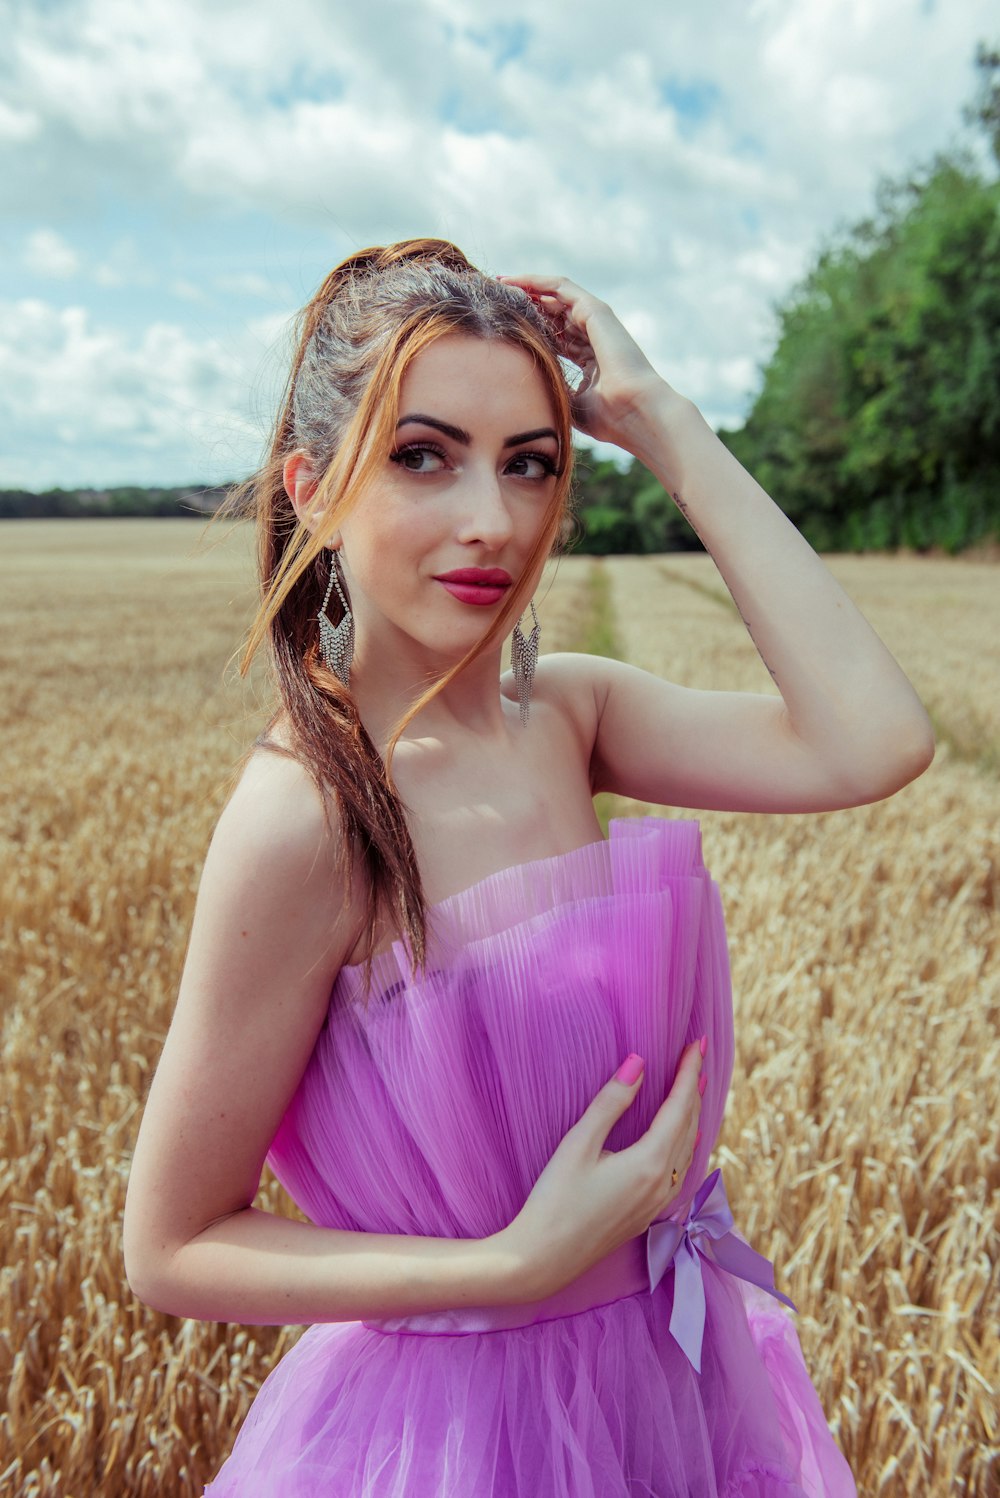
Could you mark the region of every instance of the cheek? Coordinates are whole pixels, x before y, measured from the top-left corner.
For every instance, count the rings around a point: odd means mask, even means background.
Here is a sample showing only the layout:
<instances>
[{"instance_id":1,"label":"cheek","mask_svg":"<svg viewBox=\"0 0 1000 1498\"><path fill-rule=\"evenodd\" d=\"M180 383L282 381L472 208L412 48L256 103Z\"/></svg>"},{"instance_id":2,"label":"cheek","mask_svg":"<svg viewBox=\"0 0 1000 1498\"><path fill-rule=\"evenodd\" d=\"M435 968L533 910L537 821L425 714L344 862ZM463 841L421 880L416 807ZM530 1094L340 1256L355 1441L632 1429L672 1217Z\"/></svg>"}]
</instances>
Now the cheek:
<instances>
[{"instance_id":1,"label":"cheek","mask_svg":"<svg viewBox=\"0 0 1000 1498\"><path fill-rule=\"evenodd\" d=\"M391 568L397 561L404 565L418 559L441 540L441 527L439 518L435 517L431 507L403 506L390 513L383 514L372 529L367 546L369 553L374 555L377 562Z\"/></svg>"},{"instance_id":2,"label":"cheek","mask_svg":"<svg viewBox=\"0 0 1000 1498\"><path fill-rule=\"evenodd\" d=\"M348 557L359 579L380 578L397 571L410 571L425 553L441 541L443 518L429 498L426 503L384 501L356 514L344 528L344 542Z\"/></svg>"}]
</instances>

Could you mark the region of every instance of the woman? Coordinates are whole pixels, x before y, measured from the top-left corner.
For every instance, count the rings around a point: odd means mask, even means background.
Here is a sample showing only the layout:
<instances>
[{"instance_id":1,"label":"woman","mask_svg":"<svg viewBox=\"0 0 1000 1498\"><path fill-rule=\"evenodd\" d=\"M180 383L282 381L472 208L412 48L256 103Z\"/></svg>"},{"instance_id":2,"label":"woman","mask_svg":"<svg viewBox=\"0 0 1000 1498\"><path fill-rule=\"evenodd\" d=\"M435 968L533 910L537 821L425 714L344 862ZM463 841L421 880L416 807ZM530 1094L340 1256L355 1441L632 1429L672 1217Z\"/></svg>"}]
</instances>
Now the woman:
<instances>
[{"instance_id":1,"label":"woman","mask_svg":"<svg viewBox=\"0 0 1000 1498\"><path fill-rule=\"evenodd\" d=\"M672 806L802 813L887 797L926 768L934 752L927 717L896 663L796 530L720 444L698 413L657 375L607 307L562 278L488 278L441 241L415 241L359 254L335 270L310 304L269 461L253 483L264 598L247 657L269 636L282 702L222 814L207 855L178 1002L141 1127L126 1209L126 1265L133 1288L152 1305L179 1315L260 1323L315 1323L270 1376L210 1494L449 1495L746 1495L854 1492L829 1434L768 1266L733 1230L719 1176L706 1174L733 1063L731 1013L721 909L691 821L616 822L603 842L591 798L604 790ZM568 654L537 659L537 631L515 627L515 674L501 676L500 642L525 611L566 516L571 426L634 452L666 485L711 552L781 693L780 697L685 690L618 662ZM266 1155L311 1222L281 1220L252 1207ZM560 359L583 372L571 391Z\"/></svg>"}]
</instances>

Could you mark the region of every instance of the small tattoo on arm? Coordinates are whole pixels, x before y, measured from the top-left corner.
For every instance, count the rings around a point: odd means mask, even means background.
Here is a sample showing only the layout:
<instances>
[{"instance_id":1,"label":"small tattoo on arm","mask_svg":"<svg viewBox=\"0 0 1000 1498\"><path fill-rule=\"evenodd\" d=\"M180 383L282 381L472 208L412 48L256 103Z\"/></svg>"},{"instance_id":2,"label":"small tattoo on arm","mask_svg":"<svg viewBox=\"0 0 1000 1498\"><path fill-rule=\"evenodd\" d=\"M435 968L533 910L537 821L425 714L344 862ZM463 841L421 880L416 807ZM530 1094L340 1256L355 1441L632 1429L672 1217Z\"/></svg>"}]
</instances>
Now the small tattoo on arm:
<instances>
[{"instance_id":1,"label":"small tattoo on arm","mask_svg":"<svg viewBox=\"0 0 1000 1498\"><path fill-rule=\"evenodd\" d=\"M708 554L713 555L702 537L695 521L691 516L689 506L683 499L678 491L673 491L671 496L676 506L690 527L698 537Z\"/></svg>"},{"instance_id":2,"label":"small tattoo on arm","mask_svg":"<svg viewBox=\"0 0 1000 1498\"><path fill-rule=\"evenodd\" d=\"M736 607L742 621L762 661L769 673L774 683L780 687L776 673L764 657L756 640L750 623L737 602Z\"/></svg>"},{"instance_id":3,"label":"small tattoo on arm","mask_svg":"<svg viewBox=\"0 0 1000 1498\"><path fill-rule=\"evenodd\" d=\"M764 657L756 641L750 624L737 602L736 604L737 609L750 637L774 683L780 687L776 673ZM695 532L700 535L690 515L689 507L683 499L678 491L673 491L672 496L674 503L685 519ZM713 555L706 545L706 550L711 557Z\"/></svg>"}]
</instances>

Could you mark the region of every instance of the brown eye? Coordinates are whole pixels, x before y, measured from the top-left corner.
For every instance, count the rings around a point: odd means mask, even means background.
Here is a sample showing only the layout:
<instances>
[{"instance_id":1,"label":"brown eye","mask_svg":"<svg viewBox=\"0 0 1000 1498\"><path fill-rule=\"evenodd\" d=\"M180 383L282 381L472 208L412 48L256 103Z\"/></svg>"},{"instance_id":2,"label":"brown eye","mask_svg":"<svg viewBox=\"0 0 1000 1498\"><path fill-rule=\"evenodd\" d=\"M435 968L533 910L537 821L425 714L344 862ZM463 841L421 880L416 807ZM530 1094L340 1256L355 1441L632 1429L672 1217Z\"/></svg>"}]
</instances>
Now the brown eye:
<instances>
[{"instance_id":1,"label":"brown eye","mask_svg":"<svg viewBox=\"0 0 1000 1498\"><path fill-rule=\"evenodd\" d=\"M557 472L555 462L547 454L530 452L517 453L509 462L506 471L514 476L540 481L552 476Z\"/></svg>"},{"instance_id":2,"label":"brown eye","mask_svg":"<svg viewBox=\"0 0 1000 1498\"><path fill-rule=\"evenodd\" d=\"M446 454L434 444L409 444L390 454L390 461L414 474L429 474L439 472L446 466Z\"/></svg>"}]
</instances>

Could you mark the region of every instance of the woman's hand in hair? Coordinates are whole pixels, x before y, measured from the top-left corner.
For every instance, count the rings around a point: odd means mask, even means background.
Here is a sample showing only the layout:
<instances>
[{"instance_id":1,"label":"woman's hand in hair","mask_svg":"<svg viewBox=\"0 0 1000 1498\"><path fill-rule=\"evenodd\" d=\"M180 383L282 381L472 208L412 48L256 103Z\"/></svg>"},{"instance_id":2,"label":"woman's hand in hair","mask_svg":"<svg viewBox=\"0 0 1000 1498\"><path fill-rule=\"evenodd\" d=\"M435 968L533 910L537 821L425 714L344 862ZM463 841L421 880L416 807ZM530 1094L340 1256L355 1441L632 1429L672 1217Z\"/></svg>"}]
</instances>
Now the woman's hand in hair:
<instances>
[{"instance_id":1,"label":"woman's hand in hair","mask_svg":"<svg viewBox=\"0 0 1000 1498\"><path fill-rule=\"evenodd\" d=\"M655 403L661 412L664 398L683 401L658 374L607 303L600 300L566 278L530 275L498 277L504 282L520 287L529 295L550 324L560 356L577 365L583 376L572 396L573 423L593 439L614 443L630 450L629 430L637 421L645 423L650 406Z\"/></svg>"}]
</instances>

